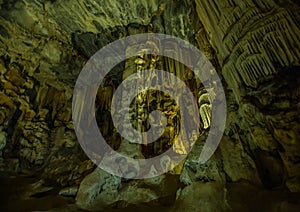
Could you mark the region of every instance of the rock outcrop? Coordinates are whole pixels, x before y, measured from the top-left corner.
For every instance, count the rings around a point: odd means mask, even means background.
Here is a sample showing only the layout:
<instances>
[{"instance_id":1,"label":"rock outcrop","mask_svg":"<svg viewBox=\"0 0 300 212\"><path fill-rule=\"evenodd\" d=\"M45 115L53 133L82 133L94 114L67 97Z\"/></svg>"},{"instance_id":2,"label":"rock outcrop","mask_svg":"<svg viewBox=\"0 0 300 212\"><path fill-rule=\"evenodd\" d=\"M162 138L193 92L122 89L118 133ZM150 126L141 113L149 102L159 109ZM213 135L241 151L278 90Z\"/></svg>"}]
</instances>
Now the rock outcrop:
<instances>
[{"instance_id":1,"label":"rock outcrop","mask_svg":"<svg viewBox=\"0 0 300 212\"><path fill-rule=\"evenodd\" d=\"M262 204L262 208L256 208L250 200L244 202L250 210L275 210L282 211L298 209L297 194L300 190L300 165L299 158L300 142L300 102L300 8L297 1L253 0L198 0L172 1L164 0L112 1L10 0L0 2L0 172L37 176L40 187L45 188L58 186L61 195L76 196L76 207L92 210L109 207L122 208L144 203L160 207L167 206L166 211L181 211L188 206L188 211L220 211L244 209L241 198L247 194L274 197L275 205ZM120 83L132 74L148 69L162 69L174 74L187 84L198 103L201 133L192 151L184 161L168 174L156 178L137 181L121 179L98 169L85 155L77 141L72 120L72 95L76 79L87 60L102 47L120 38L135 34L152 32L169 34L183 39L198 47L216 68L226 93L228 114L225 133L215 154L206 164L198 165L198 158L211 125L213 91L207 91L197 77L180 62L156 55L141 55L122 62L111 71L98 90L95 112L100 130L109 145L119 152L141 158L149 158L162 153L171 147L179 129L180 112L175 100L160 92L152 91L139 94L131 104L132 125L139 130L146 131L149 127L149 112L159 109L166 115L167 128L160 140L148 145L134 145L117 133L110 115L112 96ZM182 142L173 148L175 152L185 154L188 147ZM171 49L176 54L180 53Z\"/></svg>"}]
</instances>

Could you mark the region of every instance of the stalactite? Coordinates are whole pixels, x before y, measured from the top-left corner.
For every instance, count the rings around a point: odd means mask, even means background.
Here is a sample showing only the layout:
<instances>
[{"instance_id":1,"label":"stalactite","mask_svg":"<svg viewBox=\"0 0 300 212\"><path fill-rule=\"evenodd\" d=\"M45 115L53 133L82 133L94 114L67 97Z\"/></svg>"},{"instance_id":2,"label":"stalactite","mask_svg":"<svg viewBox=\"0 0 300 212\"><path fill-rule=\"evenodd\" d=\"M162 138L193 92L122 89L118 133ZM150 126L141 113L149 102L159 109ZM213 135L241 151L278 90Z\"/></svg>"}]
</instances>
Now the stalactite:
<instances>
[{"instance_id":1,"label":"stalactite","mask_svg":"<svg viewBox=\"0 0 300 212\"><path fill-rule=\"evenodd\" d=\"M218 51L218 57L223 67L223 74L230 86L234 91L238 100L243 94L239 88L244 85L256 88L262 80L275 73L277 72L273 64L278 63L282 66L287 66L300 63L299 45L300 41L296 35L300 33L300 31L291 14L287 9L281 8L273 1L267 3L260 1L257 3L261 7L257 7L252 1L244 2L240 2L234 7L226 7L220 6L227 3L217 3L217 6L221 12L222 16L208 19L206 17L208 11L215 13L217 9L210 7L208 1L196 1L197 5L198 14L206 29L213 35L212 40ZM243 53L247 51L247 56ZM233 73L238 71L238 74ZM244 63L248 65L241 65Z\"/></svg>"},{"instance_id":2,"label":"stalactite","mask_svg":"<svg viewBox=\"0 0 300 212\"><path fill-rule=\"evenodd\" d=\"M206 129L210 126L211 120L211 111L212 107L211 104L209 104L205 103L200 106L200 115L204 125L204 129Z\"/></svg>"}]
</instances>

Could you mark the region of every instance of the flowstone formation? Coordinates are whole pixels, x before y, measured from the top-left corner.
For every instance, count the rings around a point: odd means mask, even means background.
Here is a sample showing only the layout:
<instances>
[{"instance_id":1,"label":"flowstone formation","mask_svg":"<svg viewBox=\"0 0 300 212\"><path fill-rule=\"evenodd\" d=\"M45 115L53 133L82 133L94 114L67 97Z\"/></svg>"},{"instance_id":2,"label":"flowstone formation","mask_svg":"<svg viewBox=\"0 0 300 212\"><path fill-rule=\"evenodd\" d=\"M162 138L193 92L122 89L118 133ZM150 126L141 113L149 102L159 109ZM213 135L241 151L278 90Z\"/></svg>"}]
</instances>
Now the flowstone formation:
<instances>
[{"instance_id":1,"label":"flowstone formation","mask_svg":"<svg viewBox=\"0 0 300 212\"><path fill-rule=\"evenodd\" d=\"M252 0L187 0L183 1L173 0L104 1L38 0L0 1L0 164L1 176L30 176L32 180L23 180L29 184L21 188L18 197L12 198L14 202L3 204L6 210L17 210L15 205L22 207L23 201L54 201L53 205L23 206L29 210L49 210L58 206L62 210L106 210L127 208L144 210L153 209L168 211L242 211L299 211L300 173L299 152L300 110L300 51L300 10L298 1ZM165 57L141 54L122 62L111 71L100 86L97 94L95 112L99 129L108 143L113 149L133 157L148 158L158 155L170 148L179 131L180 112L174 99L164 93L152 90L140 93L131 104L132 125L138 130L145 131L149 129L149 112L160 109L166 116L166 129L159 141L145 145L134 145L120 135L113 124L111 117L111 99L119 84L132 74L148 69L159 69L167 71L182 79L190 89L198 103L200 122L198 139L188 157L172 171L156 178L141 180L128 180L113 176L99 169L85 155L77 141L72 120L72 98L75 82L81 70L90 57L104 46L120 38L141 33L165 33L184 39L199 48L215 67L225 89L228 113L225 133L216 152L211 159L204 164L198 164L198 158L211 125L212 102L219 101L215 99L214 90L206 90L200 80L181 63ZM185 155L187 146L182 141L173 150ZM162 168L167 167L172 161L165 157L161 164ZM52 199L53 195L69 196L66 199ZM169 49L179 55L179 50ZM149 172L156 172L152 166Z\"/></svg>"},{"instance_id":2,"label":"flowstone formation","mask_svg":"<svg viewBox=\"0 0 300 212\"><path fill-rule=\"evenodd\" d=\"M229 89L233 91L235 102L228 102L237 106L230 111L228 120L230 135L234 135L234 139L242 142L252 156L262 181L267 187L275 187L284 184L292 191L299 192L299 178L300 168L298 159L299 141L299 67L300 57L299 47L300 43L298 21L300 12L298 6L291 1L285 3L274 1L218 1L212 2L198 0L196 8L199 18L210 35L211 42L216 52L216 56L222 68L222 73Z\"/></svg>"}]
</instances>

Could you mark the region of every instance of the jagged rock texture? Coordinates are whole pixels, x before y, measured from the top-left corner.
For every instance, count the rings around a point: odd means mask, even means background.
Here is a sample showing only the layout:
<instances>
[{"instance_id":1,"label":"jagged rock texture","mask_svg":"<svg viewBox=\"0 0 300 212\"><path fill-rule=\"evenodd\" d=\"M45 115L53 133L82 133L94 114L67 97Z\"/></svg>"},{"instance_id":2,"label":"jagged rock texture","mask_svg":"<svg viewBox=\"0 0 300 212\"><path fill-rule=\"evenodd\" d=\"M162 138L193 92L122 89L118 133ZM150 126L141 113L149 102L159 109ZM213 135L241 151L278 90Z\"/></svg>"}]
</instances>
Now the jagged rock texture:
<instances>
[{"instance_id":1,"label":"jagged rock texture","mask_svg":"<svg viewBox=\"0 0 300 212\"><path fill-rule=\"evenodd\" d=\"M205 194L200 192L195 196L195 190L205 188L214 202L219 202L220 207L208 200L207 210L226 210L232 207L240 209L236 202L235 192L244 193L230 183L245 181L242 187L245 193L265 195L266 189L275 188L283 188L290 192L300 192L299 134L300 64L300 11L298 1L252 0L211 0L161 1L156 0L122 1L70 1L25 0L21 1L0 1L0 171L27 174L38 174L44 180L72 190L73 196L82 181L77 196L78 205L86 209L96 205L103 207L113 203L117 207L123 207L144 201L151 202L161 201L168 205L174 204L177 189L177 200L182 206L175 204L173 209L178 211L186 205L197 202L190 197L204 198ZM206 165L200 167L196 162L206 136L201 136L187 160L167 176L180 174L180 182L187 187L180 189L179 182L169 184L163 179L155 179L150 182L124 182L102 173L100 177L97 169L89 175L95 168L92 162L86 158L76 140L71 117L71 99L76 78L86 61L101 47L121 37L146 32L165 33L180 37L195 45L211 60L223 82L226 93L228 113L225 134L215 155ZM191 89L199 104L203 135L207 134L210 124L211 98L198 80L188 74L178 62L152 55L129 59L115 68L105 83L100 86L96 111L99 123L108 123L101 126L101 132L113 148L121 150L134 150L128 141L121 138L115 131L109 116L111 96L120 82L131 74L147 68L165 68L185 81ZM162 141L149 146L136 149L138 156L149 157L159 153L170 147L169 140L174 137L176 129L169 129ZM272 206L266 205L264 210L285 210L293 209L294 205L286 200L283 193ZM136 98L135 103L140 106L140 111L132 111L134 117L138 119L147 115L149 108L145 107L143 100ZM90 187L89 180L94 181L95 176L108 181L107 186L113 186L112 190L98 188L105 187L105 182L96 188ZM173 122L177 112L175 107L168 114L169 122ZM163 189L159 191L154 188L158 185L171 185L175 190ZM179 152L185 152L185 147L181 145L175 149ZM141 120L135 123L137 127L142 127ZM166 196L162 198L160 191L167 192ZM85 191L90 191L90 196L85 196ZM148 98L146 104L155 101ZM142 197L142 193L147 193L148 197ZM134 197L135 188L139 194ZM174 104L171 100L164 104ZM197 210L191 206L190 211ZM86 206L87 199L91 203Z\"/></svg>"}]
</instances>

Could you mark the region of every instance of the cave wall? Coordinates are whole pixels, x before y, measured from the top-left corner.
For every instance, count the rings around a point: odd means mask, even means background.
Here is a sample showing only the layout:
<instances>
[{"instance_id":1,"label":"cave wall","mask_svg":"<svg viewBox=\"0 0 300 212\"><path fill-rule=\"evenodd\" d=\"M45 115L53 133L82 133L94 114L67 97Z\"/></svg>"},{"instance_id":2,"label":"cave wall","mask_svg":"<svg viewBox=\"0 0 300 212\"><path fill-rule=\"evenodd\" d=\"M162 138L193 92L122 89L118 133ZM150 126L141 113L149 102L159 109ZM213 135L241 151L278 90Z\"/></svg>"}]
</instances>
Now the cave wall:
<instances>
[{"instance_id":1,"label":"cave wall","mask_svg":"<svg viewBox=\"0 0 300 212\"><path fill-rule=\"evenodd\" d=\"M300 171L299 156L299 106L300 61L299 22L299 5L292 1L215 0L175 1L85 1L41 1L17 1L0 1L0 167L1 171L26 174L36 174L42 178L58 184L63 187L82 184L82 194L78 196L78 201L85 202L95 197L84 196L84 186L100 176L106 179L108 189L118 193L120 184L124 186L124 182L107 175L96 169L88 178L84 177L96 168L91 161L87 159L77 142L71 118L71 98L76 79L84 64L98 49L111 42L124 36L147 32L164 33L180 37L197 46L211 60L223 82L228 104L227 124L224 136L214 157L203 167L196 166L198 152L205 139L200 139L195 149L181 168L171 174L180 175L181 183L188 187L178 193L180 201L185 201L194 188L199 186L194 182L221 182L212 186L215 192L223 188L226 183L244 181L267 188L285 187L292 192L299 192L299 175ZM148 67L142 67L150 58L135 58L127 61L116 69L123 73L110 75L110 83L102 85L106 96L97 97L105 103L97 109L102 111L99 115L100 123L109 114L109 97L120 81L130 74ZM159 197L158 192L131 189L141 185L132 183L118 196L119 200L130 202L128 195L135 192L150 193L145 199L151 201ZM113 126L110 124L102 128L112 145L127 145L117 134L111 133ZM167 59L159 58L157 67L162 67L179 73L183 67ZM111 204L111 199L105 199L114 192L104 192L97 199ZM158 145L145 150L138 149L145 154L161 150L162 146ZM201 89L199 82L194 92L200 99ZM204 134L209 127L209 122L203 118ZM206 100L204 108L209 107ZM223 190L222 199L227 191ZM144 200L136 198L136 202Z\"/></svg>"},{"instance_id":2,"label":"cave wall","mask_svg":"<svg viewBox=\"0 0 300 212\"><path fill-rule=\"evenodd\" d=\"M299 94L299 25L298 21L299 9L294 2L272 1L204 1L198 0L196 4L197 13L207 32L210 36L209 40L214 49L222 70L222 75L235 98L235 103L229 101L229 104L238 104L229 108L228 124L231 131L228 135L233 135L233 140L244 143L244 148L253 159L263 182L268 186L277 186L286 181L287 186L294 191L298 191L298 185L292 183L299 181L298 145L299 137L299 108L298 104Z\"/></svg>"}]
</instances>

